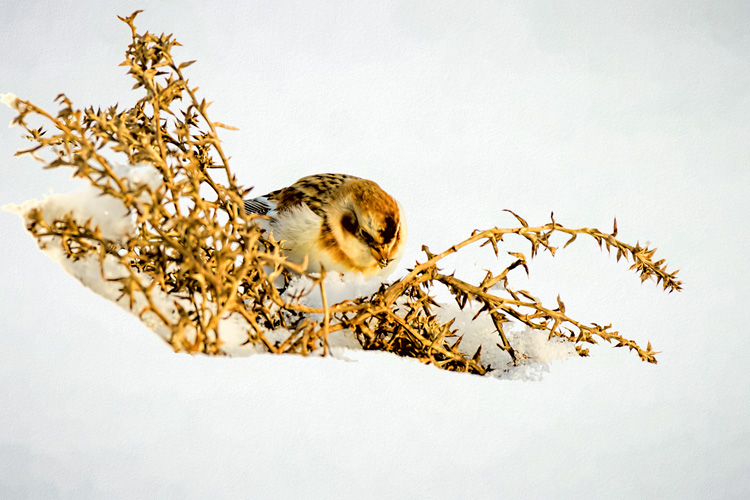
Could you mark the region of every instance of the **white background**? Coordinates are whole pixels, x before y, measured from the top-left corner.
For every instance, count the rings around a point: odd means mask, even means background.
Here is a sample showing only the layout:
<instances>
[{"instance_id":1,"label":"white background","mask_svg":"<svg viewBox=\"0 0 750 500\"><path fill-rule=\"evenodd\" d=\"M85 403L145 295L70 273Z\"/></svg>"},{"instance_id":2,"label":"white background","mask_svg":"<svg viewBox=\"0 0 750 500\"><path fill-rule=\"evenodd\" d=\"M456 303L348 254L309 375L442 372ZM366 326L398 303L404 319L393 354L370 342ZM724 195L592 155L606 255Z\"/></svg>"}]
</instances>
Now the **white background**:
<instances>
[{"instance_id":1,"label":"white background","mask_svg":"<svg viewBox=\"0 0 750 500\"><path fill-rule=\"evenodd\" d=\"M546 255L532 261L530 282L518 275L515 282L552 301L560 293L572 317L612 324L624 335L662 351L657 367L641 363L634 354L605 346L592 349L592 358L553 363L541 382L505 381L449 373L375 352L357 362L264 356L240 359L207 359L174 354L136 319L80 285L38 251L16 216L0 212L0 497L15 498L746 498L750 489L750 418L747 332L750 127L750 5L743 0L716 2L277 2L4 2L1 9L0 92L11 92L50 109L57 93L66 92L78 106L132 103L136 97L121 66L130 30L114 17L144 8L136 23L143 30L172 32L183 45L174 55L199 61L188 69L191 84L213 103L211 117L241 130L222 134L239 180L262 194L311 173L344 172L374 179L405 206L411 235L403 266L413 264L423 243L435 252L463 239L474 229L515 223L502 209L511 208L533 224L547 223L551 211L562 225L610 229L615 216L624 241L650 241L685 281L685 291L669 295L640 279L590 241L580 240L553 259ZM19 128L0 127L0 205L73 189L68 172L44 171L29 159L11 156L23 145ZM453 263L468 274L497 264L490 253L476 252ZM13 112L3 107L0 121L10 122Z\"/></svg>"}]
</instances>

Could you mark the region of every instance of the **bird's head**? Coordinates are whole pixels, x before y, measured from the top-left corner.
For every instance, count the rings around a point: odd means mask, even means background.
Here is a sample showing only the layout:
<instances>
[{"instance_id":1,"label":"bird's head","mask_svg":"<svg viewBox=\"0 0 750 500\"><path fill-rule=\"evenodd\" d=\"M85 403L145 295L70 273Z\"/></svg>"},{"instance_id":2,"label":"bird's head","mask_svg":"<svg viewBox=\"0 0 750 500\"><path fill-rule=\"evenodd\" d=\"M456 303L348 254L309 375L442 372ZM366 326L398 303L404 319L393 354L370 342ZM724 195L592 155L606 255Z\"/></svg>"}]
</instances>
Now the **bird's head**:
<instances>
[{"instance_id":1,"label":"bird's head","mask_svg":"<svg viewBox=\"0 0 750 500\"><path fill-rule=\"evenodd\" d=\"M355 179L348 182L338 190L336 199L327 215L341 249L352 262L366 274L383 274L381 271L392 263L397 262L403 252L406 235L406 229L399 204L374 182L362 179Z\"/></svg>"}]
</instances>

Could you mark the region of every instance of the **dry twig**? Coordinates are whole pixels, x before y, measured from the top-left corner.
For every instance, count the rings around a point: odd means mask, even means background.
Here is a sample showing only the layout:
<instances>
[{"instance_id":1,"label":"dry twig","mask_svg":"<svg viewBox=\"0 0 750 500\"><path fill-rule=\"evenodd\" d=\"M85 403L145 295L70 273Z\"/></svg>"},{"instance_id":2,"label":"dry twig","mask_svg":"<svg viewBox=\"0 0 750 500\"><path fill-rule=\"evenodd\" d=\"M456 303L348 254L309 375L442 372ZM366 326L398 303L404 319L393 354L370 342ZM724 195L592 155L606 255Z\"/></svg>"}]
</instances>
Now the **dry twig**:
<instances>
[{"instance_id":1,"label":"dry twig","mask_svg":"<svg viewBox=\"0 0 750 500\"><path fill-rule=\"evenodd\" d=\"M547 331L550 337L576 344L580 356L589 354L583 343L596 343L596 337L636 351L642 361L656 362L650 342L645 349L606 326L584 323L568 316L561 299L551 308L525 290L512 290L508 281L509 273L520 267L528 271L526 255L513 252L514 262L496 274L489 272L479 284L471 284L438 270L440 260L475 242L490 246L497 256L505 235L518 235L530 243L532 258L540 251L556 252L549 239L555 232L570 236L563 249L582 235L590 236L603 248L631 261L642 281L653 279L669 292L682 288L675 272L667 272L664 260L653 261L654 250L618 241L616 222L611 234L588 228L569 229L554 221L534 228L513 212L521 226L476 231L465 240L436 255L425 246L426 261L416 264L406 276L368 296L329 305L322 276L308 276L321 291L322 308L313 308L284 297L278 289L305 268L286 261L279 246L240 207L249 190L241 187L232 173L218 137L217 128L232 128L209 119L207 100L197 98L197 88L190 86L182 71L193 62L176 63L170 50L178 44L172 35L139 33L134 24L136 12L123 20L131 28L132 38L123 63L143 96L130 109L76 109L65 95L58 96L60 109L55 116L25 100L16 100L17 116L14 121L25 129L34 145L18 154L30 153L51 168L68 167L100 191L121 201L131 214L136 230L124 241L107 240L98 228L76 222L72 215L47 222L39 209L26 214L29 230L41 244L56 236L70 259L91 254L99 255L103 277L105 256L113 256L131 272L114 278L132 304L145 297L146 305L138 314L154 313L170 330L169 342L175 350L221 355L220 320L236 313L249 324L247 341L274 353L327 353L330 333L348 328L366 349L378 349L412 357L441 368L483 374L491 368L481 360L481 347L472 355L463 353L451 322L441 323L433 311L438 306L429 292L438 284L444 286L462 309L473 300L489 315L497 331L497 343L516 363L524 356L513 348L503 331L503 324L514 318L533 329ZM134 183L114 169L110 156L119 155L129 165L147 164L157 169L162 179L158 186ZM179 299L175 320L154 297L155 289ZM291 333L284 341L269 341L269 331L285 328ZM33 115L50 123L52 133L27 123Z\"/></svg>"}]
</instances>

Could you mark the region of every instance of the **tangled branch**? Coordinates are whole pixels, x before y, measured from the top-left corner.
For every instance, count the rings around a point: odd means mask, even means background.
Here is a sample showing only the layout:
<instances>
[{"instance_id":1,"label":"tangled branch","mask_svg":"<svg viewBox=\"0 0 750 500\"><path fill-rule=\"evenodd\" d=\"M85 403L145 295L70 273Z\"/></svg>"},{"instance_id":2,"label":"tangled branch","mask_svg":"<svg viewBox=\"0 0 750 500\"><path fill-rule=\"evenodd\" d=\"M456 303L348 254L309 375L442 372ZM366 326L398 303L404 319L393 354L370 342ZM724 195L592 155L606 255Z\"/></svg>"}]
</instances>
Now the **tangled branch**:
<instances>
[{"instance_id":1,"label":"tangled branch","mask_svg":"<svg viewBox=\"0 0 750 500\"><path fill-rule=\"evenodd\" d=\"M464 352L458 331L452 328L453 321L440 321L435 311L441 307L434 299L434 287L443 286L462 310L470 303L480 305L475 317L489 317L496 331L496 346L507 353L512 363L522 363L526 355L511 345L503 327L512 320L548 334L548 340L571 343L582 357L589 354L584 345L604 340L635 351L642 360L657 363L650 342L645 349L606 326L584 323L567 315L562 299L550 307L526 290L514 290L509 283L510 273L521 268L528 272L528 259L524 253L509 253L516 260L496 274L491 271L476 285L442 272L437 266L444 258L474 243L491 247L497 257L506 235L523 237L529 244L531 259L540 251L556 252L549 239L555 233L569 236L565 248L583 234L630 263L642 281L653 279L669 292L682 288L676 272L668 272L664 260L653 260L655 250L618 241L616 221L611 234L588 228L570 229L553 220L542 226L530 226L514 212L520 226L477 231L459 243L435 255L424 246L425 262L417 262L406 276L366 296L329 304L324 275L305 274L305 267L285 260L281 244L255 224L257 215L246 215L241 206L250 189L242 187L232 172L216 130L230 127L210 119L207 100L198 98L183 72L193 61L177 63L170 52L178 43L171 35L139 33L134 24L137 12L123 19L133 34L123 63L142 96L131 108L76 109L66 95L58 95L59 111L54 115L27 101L16 98L13 104L18 113L13 122L24 128L33 145L17 154L31 154L49 168L69 167L102 195L118 199L130 217L131 230L117 237L106 236L90 221L81 221L72 212L61 217L46 217L41 207L26 212L27 228L42 245L57 242L70 260L97 256L103 279L117 283L121 295L141 318L151 314L170 332L166 339L175 350L224 355L221 322L236 317L245 327L245 343L273 353L328 353L330 336L336 332L350 331L364 349L381 350L412 357L444 369L484 374L497 368L482 360L482 345L475 352ZM322 307L313 307L282 291L296 276L305 276L320 293ZM134 173L144 164L159 174L141 179ZM120 273L107 272L105 262L119 263ZM29 124L31 119L46 120L49 130Z\"/></svg>"}]
</instances>

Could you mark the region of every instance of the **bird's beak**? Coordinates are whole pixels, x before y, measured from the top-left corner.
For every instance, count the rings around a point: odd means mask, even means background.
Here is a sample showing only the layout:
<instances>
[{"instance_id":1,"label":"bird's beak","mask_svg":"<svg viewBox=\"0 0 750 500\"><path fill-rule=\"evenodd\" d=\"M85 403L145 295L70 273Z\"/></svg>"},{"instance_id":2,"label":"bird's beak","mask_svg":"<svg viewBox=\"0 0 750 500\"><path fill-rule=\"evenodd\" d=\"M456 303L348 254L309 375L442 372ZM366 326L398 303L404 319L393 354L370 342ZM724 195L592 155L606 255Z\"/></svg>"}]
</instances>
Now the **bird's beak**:
<instances>
[{"instance_id":1,"label":"bird's beak","mask_svg":"<svg viewBox=\"0 0 750 500\"><path fill-rule=\"evenodd\" d=\"M389 249L385 246L381 246L373 249L373 255L378 264L380 268L384 268L394 260L390 258L390 254Z\"/></svg>"}]
</instances>

